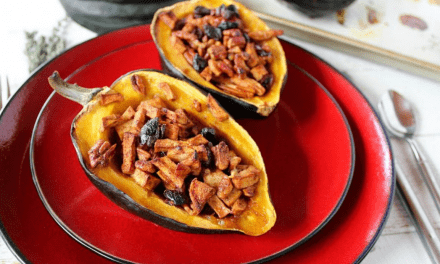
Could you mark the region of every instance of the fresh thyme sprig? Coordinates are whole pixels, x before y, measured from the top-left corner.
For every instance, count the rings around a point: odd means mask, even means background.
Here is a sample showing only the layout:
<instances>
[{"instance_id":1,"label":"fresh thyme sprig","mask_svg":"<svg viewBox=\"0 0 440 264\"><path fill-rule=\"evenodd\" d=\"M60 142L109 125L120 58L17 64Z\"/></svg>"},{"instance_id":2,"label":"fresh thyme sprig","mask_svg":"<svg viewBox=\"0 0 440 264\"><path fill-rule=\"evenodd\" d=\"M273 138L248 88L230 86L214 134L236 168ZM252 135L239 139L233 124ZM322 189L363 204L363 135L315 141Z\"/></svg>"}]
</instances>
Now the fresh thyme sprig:
<instances>
[{"instance_id":1,"label":"fresh thyme sprig","mask_svg":"<svg viewBox=\"0 0 440 264\"><path fill-rule=\"evenodd\" d=\"M71 21L70 17L66 17L59 21L56 27L54 27L52 31L52 35L47 38L46 36L40 36L36 39L38 32L36 31L31 32L25 31L26 43L25 54L28 58L29 66L29 72L31 72L44 62L54 57L62 52L66 48L65 32L67 28Z\"/></svg>"}]
</instances>

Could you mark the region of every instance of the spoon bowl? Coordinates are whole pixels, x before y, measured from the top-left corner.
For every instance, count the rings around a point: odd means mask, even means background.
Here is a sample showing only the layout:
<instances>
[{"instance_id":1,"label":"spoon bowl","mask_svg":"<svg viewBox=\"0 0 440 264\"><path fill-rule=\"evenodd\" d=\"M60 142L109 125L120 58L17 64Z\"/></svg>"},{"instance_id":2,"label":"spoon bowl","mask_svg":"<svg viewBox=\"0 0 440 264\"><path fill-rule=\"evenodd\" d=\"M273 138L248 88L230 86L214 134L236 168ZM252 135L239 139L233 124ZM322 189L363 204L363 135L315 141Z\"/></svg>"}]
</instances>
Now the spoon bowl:
<instances>
[{"instance_id":1,"label":"spoon bowl","mask_svg":"<svg viewBox=\"0 0 440 264\"><path fill-rule=\"evenodd\" d=\"M390 89L381 99L379 103L379 112L382 117L386 127L389 132L396 137L406 140L410 146L417 163L418 168L424 180L427 185L431 195L433 198L438 211L440 212L440 188L434 176L429 172L416 142L413 138L416 130L416 121L413 109L409 101L397 92Z\"/></svg>"}]
</instances>

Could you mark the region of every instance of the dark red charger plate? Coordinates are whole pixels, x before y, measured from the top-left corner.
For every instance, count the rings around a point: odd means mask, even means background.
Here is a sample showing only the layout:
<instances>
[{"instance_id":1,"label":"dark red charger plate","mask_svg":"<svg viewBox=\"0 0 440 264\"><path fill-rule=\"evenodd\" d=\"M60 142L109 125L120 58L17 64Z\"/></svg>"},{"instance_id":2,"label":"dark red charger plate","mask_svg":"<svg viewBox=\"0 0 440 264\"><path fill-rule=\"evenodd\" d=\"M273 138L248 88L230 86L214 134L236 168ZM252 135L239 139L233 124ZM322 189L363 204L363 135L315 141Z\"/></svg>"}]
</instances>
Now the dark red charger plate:
<instances>
[{"instance_id":1,"label":"dark red charger plate","mask_svg":"<svg viewBox=\"0 0 440 264\"><path fill-rule=\"evenodd\" d=\"M48 99L37 120L30 146L31 168L36 186L44 205L60 226L76 239L97 252L114 260L141 263L157 262L164 263L189 263L195 261L199 263L244 263L272 258L279 254L298 245L316 233L330 220L342 203L348 190L354 169L354 144L348 122L334 99L321 87L297 67L289 65L289 77L279 106L268 118L260 119L241 118L237 121L249 132L260 148L267 170L271 196L277 213L277 222L269 232L259 237L253 237L240 234L218 234L206 235L182 233L160 227L116 207L92 185L76 160L78 156L71 144L70 134L71 124L66 120L73 120L83 106L55 94ZM157 67L159 61L152 41L146 41L119 49L89 63L69 77L69 81L88 87L109 85L114 81L113 76L124 73L133 67ZM134 60L124 60L97 75L103 69L122 58L138 58ZM223 252L212 259L217 252Z\"/></svg>"},{"instance_id":2,"label":"dark red charger plate","mask_svg":"<svg viewBox=\"0 0 440 264\"><path fill-rule=\"evenodd\" d=\"M2 154L0 162L4 175L0 179L0 227L4 238L20 260L35 263L59 263L59 261L75 263L100 263L109 261L77 243L58 227L42 204L33 185L28 160L30 138L33 124L41 107L51 91L47 84L46 77L56 69L64 76L69 76L75 71L81 71L82 66L117 49L149 40L148 27L142 26L114 32L89 41L70 50L48 63L37 71L33 75L13 97L1 114L0 149ZM322 262L349 263L359 261L365 256L376 240L388 214L394 188L394 178L390 147L379 120L369 104L358 90L339 73L327 64L309 53L293 45L284 43L287 57L312 75L329 90L339 103L346 115L353 133L356 149L356 165L351 186L340 209L321 231L296 249L275 260L280 263L303 262L311 263ZM133 62L133 69L125 69L124 72L142 67ZM70 124L71 119L59 119L60 125L64 122ZM107 69L101 69L95 73L98 80L101 72ZM103 230L103 235L112 234L112 230ZM169 249L162 254L172 254L174 249ZM186 242L197 246L197 241L190 240ZM116 79L121 73L107 78ZM137 244L132 246L134 252L138 248ZM161 262L152 258L151 262ZM60 133L59 137L65 136Z\"/></svg>"}]
</instances>

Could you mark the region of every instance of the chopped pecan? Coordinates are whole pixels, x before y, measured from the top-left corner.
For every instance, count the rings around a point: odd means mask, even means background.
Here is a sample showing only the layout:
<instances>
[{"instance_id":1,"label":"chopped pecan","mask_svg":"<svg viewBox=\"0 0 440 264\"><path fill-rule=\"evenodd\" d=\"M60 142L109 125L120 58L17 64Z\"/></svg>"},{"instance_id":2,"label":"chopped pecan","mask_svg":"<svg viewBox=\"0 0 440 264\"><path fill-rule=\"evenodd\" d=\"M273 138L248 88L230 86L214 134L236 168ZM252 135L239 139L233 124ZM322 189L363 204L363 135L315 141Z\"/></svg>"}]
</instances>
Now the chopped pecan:
<instances>
[{"instance_id":1,"label":"chopped pecan","mask_svg":"<svg viewBox=\"0 0 440 264\"><path fill-rule=\"evenodd\" d=\"M175 35L171 35L170 40L170 42L174 49L178 51L180 53L184 53L187 49L186 45L183 42L183 41L176 36Z\"/></svg>"},{"instance_id":2,"label":"chopped pecan","mask_svg":"<svg viewBox=\"0 0 440 264\"><path fill-rule=\"evenodd\" d=\"M231 178L234 185L237 189L242 189L246 188L255 184L259 181L260 175L260 170L251 165L252 166L249 166L245 169L237 173L234 169L231 173Z\"/></svg>"},{"instance_id":3,"label":"chopped pecan","mask_svg":"<svg viewBox=\"0 0 440 264\"><path fill-rule=\"evenodd\" d=\"M231 209L231 213L236 216L241 214L246 208L247 207L247 203L244 199L240 198L233 204Z\"/></svg>"},{"instance_id":4,"label":"chopped pecan","mask_svg":"<svg viewBox=\"0 0 440 264\"><path fill-rule=\"evenodd\" d=\"M225 59L221 61L215 61L216 65L217 63L217 68L222 72L226 74L230 77L233 77L234 75L233 67L230 63L229 60Z\"/></svg>"},{"instance_id":5,"label":"chopped pecan","mask_svg":"<svg viewBox=\"0 0 440 264\"><path fill-rule=\"evenodd\" d=\"M133 118L135 116L135 112L133 108L130 105L121 116L121 119L125 120L129 120Z\"/></svg>"},{"instance_id":6,"label":"chopped pecan","mask_svg":"<svg viewBox=\"0 0 440 264\"><path fill-rule=\"evenodd\" d=\"M234 187L230 179L226 176L227 177L223 177L218 186L217 192L217 196L220 198L225 198L230 194Z\"/></svg>"},{"instance_id":7,"label":"chopped pecan","mask_svg":"<svg viewBox=\"0 0 440 264\"><path fill-rule=\"evenodd\" d=\"M118 93L107 93L105 94L101 94L100 97L100 104L103 105L107 105L116 102L120 102L124 100L124 98L122 94Z\"/></svg>"},{"instance_id":8,"label":"chopped pecan","mask_svg":"<svg viewBox=\"0 0 440 264\"><path fill-rule=\"evenodd\" d=\"M132 129L133 119L132 119L130 120L129 120L116 126L115 129L121 141L123 140L123 136L125 132L130 132Z\"/></svg>"},{"instance_id":9,"label":"chopped pecan","mask_svg":"<svg viewBox=\"0 0 440 264\"><path fill-rule=\"evenodd\" d=\"M104 132L106 129L117 126L126 121L122 119L121 120L121 116L117 114L111 114L113 115L103 117L100 129L101 132Z\"/></svg>"},{"instance_id":10,"label":"chopped pecan","mask_svg":"<svg viewBox=\"0 0 440 264\"><path fill-rule=\"evenodd\" d=\"M193 157L195 151L193 147L189 146L176 146L178 147L168 150L167 155L170 159L176 162L180 162Z\"/></svg>"},{"instance_id":11,"label":"chopped pecan","mask_svg":"<svg viewBox=\"0 0 440 264\"><path fill-rule=\"evenodd\" d=\"M252 185L243 189L242 190L244 195L248 197L253 197L255 194L258 184L253 184L255 185Z\"/></svg>"},{"instance_id":12,"label":"chopped pecan","mask_svg":"<svg viewBox=\"0 0 440 264\"><path fill-rule=\"evenodd\" d=\"M137 152L137 156L139 160L149 160L151 158L151 154L147 151L143 149L138 147L136 150Z\"/></svg>"},{"instance_id":13,"label":"chopped pecan","mask_svg":"<svg viewBox=\"0 0 440 264\"><path fill-rule=\"evenodd\" d=\"M235 47L244 48L246 45L246 39L242 36L235 36L237 37L233 37L229 38L229 39L227 43L227 47L230 49Z\"/></svg>"},{"instance_id":14,"label":"chopped pecan","mask_svg":"<svg viewBox=\"0 0 440 264\"><path fill-rule=\"evenodd\" d=\"M237 165L241 163L242 159L238 156L236 155L234 151L230 150L229 153L229 161L230 159L229 170L231 171L236 168Z\"/></svg>"},{"instance_id":15,"label":"chopped pecan","mask_svg":"<svg viewBox=\"0 0 440 264\"><path fill-rule=\"evenodd\" d=\"M212 73L216 76L220 76L222 74L222 70L219 67L216 61L211 59L209 60L208 61L208 66L210 69L211 73Z\"/></svg>"},{"instance_id":16,"label":"chopped pecan","mask_svg":"<svg viewBox=\"0 0 440 264\"><path fill-rule=\"evenodd\" d=\"M195 34L180 30L181 31L173 31L172 34L181 39L183 39L189 42L189 43L193 42L197 40L197 36Z\"/></svg>"},{"instance_id":17,"label":"chopped pecan","mask_svg":"<svg viewBox=\"0 0 440 264\"><path fill-rule=\"evenodd\" d=\"M256 94L261 96L262 95L266 92L266 90L260 83L253 79L247 77L243 78L237 76L231 78L231 81L242 89L249 91L251 90L255 92Z\"/></svg>"},{"instance_id":18,"label":"chopped pecan","mask_svg":"<svg viewBox=\"0 0 440 264\"><path fill-rule=\"evenodd\" d=\"M204 183L200 181L199 182L196 178L191 181L191 183L189 189L189 194L191 201L191 209L192 209L190 213L192 215L196 215L200 214L200 213L207 202L209 198L210 198L215 195L215 189Z\"/></svg>"},{"instance_id":19,"label":"chopped pecan","mask_svg":"<svg viewBox=\"0 0 440 264\"><path fill-rule=\"evenodd\" d=\"M188 166L191 170L191 174L196 176L200 175L202 168L202 166L200 160L195 157L195 154L193 157L186 159L181 162L182 164Z\"/></svg>"},{"instance_id":20,"label":"chopped pecan","mask_svg":"<svg viewBox=\"0 0 440 264\"><path fill-rule=\"evenodd\" d=\"M139 133L142 127L145 123L146 115L146 110L145 108L141 108L137 110L134 117L132 125L132 129L131 132L136 135L139 135Z\"/></svg>"},{"instance_id":21,"label":"chopped pecan","mask_svg":"<svg viewBox=\"0 0 440 264\"><path fill-rule=\"evenodd\" d=\"M212 94L208 94L207 99L207 104L208 108L215 118L220 121L224 121L228 119L229 118L229 114L222 108L220 106L217 102L211 95Z\"/></svg>"},{"instance_id":22,"label":"chopped pecan","mask_svg":"<svg viewBox=\"0 0 440 264\"><path fill-rule=\"evenodd\" d=\"M247 44L245 50L248 55L249 53L249 58L247 61L247 65L252 68L256 66L259 62L259 57L255 49L255 47L254 43L250 42L248 43Z\"/></svg>"},{"instance_id":23,"label":"chopped pecan","mask_svg":"<svg viewBox=\"0 0 440 264\"><path fill-rule=\"evenodd\" d=\"M262 80L265 75L269 73L268 72L265 66L261 64L258 65L250 70L251 73L256 81L258 81Z\"/></svg>"},{"instance_id":24,"label":"chopped pecan","mask_svg":"<svg viewBox=\"0 0 440 264\"><path fill-rule=\"evenodd\" d=\"M173 140L177 140L179 135L180 127L178 125L170 123L167 123L166 126L165 133L165 137Z\"/></svg>"},{"instance_id":25,"label":"chopped pecan","mask_svg":"<svg viewBox=\"0 0 440 264\"><path fill-rule=\"evenodd\" d=\"M169 84L164 82L160 82L162 83L159 83L159 88L164 92L167 99L168 100L172 101L176 99L176 97L171 88Z\"/></svg>"},{"instance_id":26,"label":"chopped pecan","mask_svg":"<svg viewBox=\"0 0 440 264\"><path fill-rule=\"evenodd\" d=\"M207 144L209 142L203 135L199 134L185 141L188 145L190 145L194 146Z\"/></svg>"},{"instance_id":27,"label":"chopped pecan","mask_svg":"<svg viewBox=\"0 0 440 264\"><path fill-rule=\"evenodd\" d=\"M212 72L210 68L211 67L205 67L203 71L200 74L205 80L209 82L212 78Z\"/></svg>"},{"instance_id":28,"label":"chopped pecan","mask_svg":"<svg viewBox=\"0 0 440 264\"><path fill-rule=\"evenodd\" d=\"M202 110L202 106L200 102L198 100L194 99L193 102L193 107L197 112L201 112ZM207 69L209 69L208 67Z\"/></svg>"},{"instance_id":29,"label":"chopped pecan","mask_svg":"<svg viewBox=\"0 0 440 264\"><path fill-rule=\"evenodd\" d=\"M213 171L212 171L209 169L205 169L203 176L203 181L207 184L216 189L217 189L221 181L224 177L229 177L222 171L217 169Z\"/></svg>"},{"instance_id":30,"label":"chopped pecan","mask_svg":"<svg viewBox=\"0 0 440 264\"><path fill-rule=\"evenodd\" d=\"M159 170L157 173L159 176L166 184L167 189L174 190L183 191L184 183L184 179L180 178L176 175L176 168L177 166L172 160L165 156L157 159L152 160L153 165L155 165Z\"/></svg>"},{"instance_id":31,"label":"chopped pecan","mask_svg":"<svg viewBox=\"0 0 440 264\"><path fill-rule=\"evenodd\" d=\"M134 164L136 155L136 149L135 145L136 141L136 135L132 133L128 132L125 132L123 138L122 144L123 152L123 162L121 168L122 172L125 174L131 174L134 172L135 168Z\"/></svg>"},{"instance_id":32,"label":"chopped pecan","mask_svg":"<svg viewBox=\"0 0 440 264\"><path fill-rule=\"evenodd\" d=\"M134 90L144 95L146 94L146 88L143 80L139 75L135 74L134 73L131 77L131 83Z\"/></svg>"},{"instance_id":33,"label":"chopped pecan","mask_svg":"<svg viewBox=\"0 0 440 264\"><path fill-rule=\"evenodd\" d=\"M225 142L223 141L222 140L219 144L211 148L215 158L215 164L218 169L223 170L227 169L229 165L229 148Z\"/></svg>"},{"instance_id":34,"label":"chopped pecan","mask_svg":"<svg viewBox=\"0 0 440 264\"><path fill-rule=\"evenodd\" d=\"M155 189L160 183L161 182L160 179L159 179L152 175L141 170L137 169L136 168L133 174L131 174L131 176L135 182L145 189L151 191Z\"/></svg>"},{"instance_id":35,"label":"chopped pecan","mask_svg":"<svg viewBox=\"0 0 440 264\"><path fill-rule=\"evenodd\" d=\"M99 139L95 144L88 152L90 163L91 168L95 168L99 165L103 166L107 166L110 159L114 154L115 152L116 144L115 144L111 146L109 142L102 139Z\"/></svg>"},{"instance_id":36,"label":"chopped pecan","mask_svg":"<svg viewBox=\"0 0 440 264\"><path fill-rule=\"evenodd\" d=\"M214 195L210 198L209 198L207 202L209 205L216 213L220 219L225 217L232 212L231 211L227 206L226 208L225 204L215 195Z\"/></svg>"},{"instance_id":37,"label":"chopped pecan","mask_svg":"<svg viewBox=\"0 0 440 264\"><path fill-rule=\"evenodd\" d=\"M145 115L152 119L158 117L160 117L164 115L164 112L162 111L162 107L158 107L157 100L158 99L149 99L151 100L143 101L141 102L137 108L137 112L138 111L141 109L145 109Z\"/></svg>"},{"instance_id":38,"label":"chopped pecan","mask_svg":"<svg viewBox=\"0 0 440 264\"><path fill-rule=\"evenodd\" d=\"M227 55L227 51L225 47L223 46L215 45L211 45L207 50L208 53L211 59L217 60L221 60L226 59Z\"/></svg>"},{"instance_id":39,"label":"chopped pecan","mask_svg":"<svg viewBox=\"0 0 440 264\"><path fill-rule=\"evenodd\" d=\"M180 163L178 163L176 167L175 173L176 177L184 179L192 172L191 168L184 164Z\"/></svg>"},{"instance_id":40,"label":"chopped pecan","mask_svg":"<svg viewBox=\"0 0 440 264\"><path fill-rule=\"evenodd\" d=\"M233 188L226 197L222 198L221 198L224 203L228 206L231 207L235 202L236 201L241 197L242 193L242 191L236 188Z\"/></svg>"},{"instance_id":41,"label":"chopped pecan","mask_svg":"<svg viewBox=\"0 0 440 264\"><path fill-rule=\"evenodd\" d=\"M193 65L193 61L196 53L195 52L193 49L187 49L183 54L187 62L191 65Z\"/></svg>"},{"instance_id":42,"label":"chopped pecan","mask_svg":"<svg viewBox=\"0 0 440 264\"><path fill-rule=\"evenodd\" d=\"M137 160L135 163L135 168L136 168L149 173L155 173L157 171L156 167L152 164L151 160Z\"/></svg>"},{"instance_id":43,"label":"chopped pecan","mask_svg":"<svg viewBox=\"0 0 440 264\"><path fill-rule=\"evenodd\" d=\"M247 91L243 89L242 89L235 84L231 83L220 83L216 86L222 90L232 95L242 98L251 98L254 96L255 92L253 91Z\"/></svg>"},{"instance_id":44,"label":"chopped pecan","mask_svg":"<svg viewBox=\"0 0 440 264\"><path fill-rule=\"evenodd\" d=\"M166 25L172 29L174 29L175 26L177 21L177 17L175 15L172 11L167 11L169 12L163 12L159 14L159 19L165 23Z\"/></svg>"},{"instance_id":45,"label":"chopped pecan","mask_svg":"<svg viewBox=\"0 0 440 264\"><path fill-rule=\"evenodd\" d=\"M271 30L260 31L256 31L248 33L248 36L252 39L258 41L263 41L271 39L271 38L279 36L283 34L283 30L275 30L271 29Z\"/></svg>"}]
</instances>

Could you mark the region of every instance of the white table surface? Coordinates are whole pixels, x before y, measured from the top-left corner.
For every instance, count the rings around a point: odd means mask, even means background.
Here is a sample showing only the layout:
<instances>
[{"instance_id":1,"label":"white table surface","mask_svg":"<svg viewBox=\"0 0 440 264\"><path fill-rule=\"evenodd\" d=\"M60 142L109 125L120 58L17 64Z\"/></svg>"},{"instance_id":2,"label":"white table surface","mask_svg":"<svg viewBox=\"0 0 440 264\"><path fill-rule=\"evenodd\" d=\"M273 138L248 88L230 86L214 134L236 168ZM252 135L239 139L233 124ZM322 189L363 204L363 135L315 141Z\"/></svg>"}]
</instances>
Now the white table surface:
<instances>
[{"instance_id":1,"label":"white table surface","mask_svg":"<svg viewBox=\"0 0 440 264\"><path fill-rule=\"evenodd\" d=\"M321 19L310 19L295 11L289 10L281 3L275 0L246 2L241 1L257 10L267 12L306 24L330 30L336 33L358 38L368 43L395 50L440 65L440 22L434 22L440 15L440 0L371 0L367 1L359 0L347 10L346 23L342 25L337 24L335 16L331 16ZM440 113L439 109L440 93L440 83L391 68L298 40L291 40L296 44L314 53L348 76L375 107L381 96L389 89L395 89L410 100L415 107L419 122L416 139L421 146L428 161L428 165L440 182ZM48 36L56 23L67 15L58 0L25 0L20 2L12 1L3 1L0 8L0 71L0 79L7 75L14 93L29 76L27 59L24 54L25 44L24 30L31 31L37 30L41 34ZM396 198L393 203L390 215L382 234L373 248L362 262L363 264L414 263L431 263L413 224L403 207L400 199ZM392 139L396 160L402 166L413 185L437 231L440 232L440 215L436 213L426 187L418 175L414 162L407 146L398 140ZM67 46L71 47L97 35L73 22L69 26L66 34ZM406 12L423 18L428 22L428 29L423 32L403 26L398 22L398 12ZM380 23L365 29L365 17L362 10L371 7L378 9ZM0 264L19 263L13 254L0 238Z\"/></svg>"}]
</instances>

